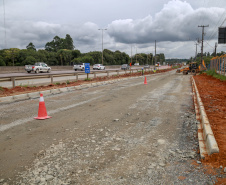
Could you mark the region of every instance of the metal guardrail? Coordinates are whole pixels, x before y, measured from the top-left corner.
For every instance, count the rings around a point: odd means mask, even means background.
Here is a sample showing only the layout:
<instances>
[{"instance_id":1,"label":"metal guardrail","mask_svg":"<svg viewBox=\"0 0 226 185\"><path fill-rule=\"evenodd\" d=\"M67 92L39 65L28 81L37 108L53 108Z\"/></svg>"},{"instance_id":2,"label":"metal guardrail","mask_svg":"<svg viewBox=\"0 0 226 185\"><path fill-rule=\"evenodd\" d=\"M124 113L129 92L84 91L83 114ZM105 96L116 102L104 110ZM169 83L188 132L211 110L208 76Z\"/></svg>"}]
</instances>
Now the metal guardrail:
<instances>
[{"instance_id":1,"label":"metal guardrail","mask_svg":"<svg viewBox=\"0 0 226 185\"><path fill-rule=\"evenodd\" d=\"M87 73L83 72L79 72L75 71L69 72L60 72L62 71L58 72L52 73L54 72L49 73L33 74L26 74L26 75L21 74L19 75L15 73L14 75L8 75L0 76L0 82L3 82L12 81L12 87L15 87L16 81L17 80L24 80L35 79L46 78L50 78L50 82L52 85L54 77L74 76L76 76L76 80L78 80L78 76L80 75L84 75ZM138 71L142 69L118 70L120 69L115 70L113 69L109 69L111 70L99 71L90 71L90 73L86 75L88 79L89 74L93 74L95 79L98 73L106 73L108 77L111 72L117 72L117 74L118 76L120 71L125 71L125 75L127 73L134 73L134 71ZM148 70L153 70L150 68L148 69L144 69L145 71Z\"/></svg>"}]
</instances>

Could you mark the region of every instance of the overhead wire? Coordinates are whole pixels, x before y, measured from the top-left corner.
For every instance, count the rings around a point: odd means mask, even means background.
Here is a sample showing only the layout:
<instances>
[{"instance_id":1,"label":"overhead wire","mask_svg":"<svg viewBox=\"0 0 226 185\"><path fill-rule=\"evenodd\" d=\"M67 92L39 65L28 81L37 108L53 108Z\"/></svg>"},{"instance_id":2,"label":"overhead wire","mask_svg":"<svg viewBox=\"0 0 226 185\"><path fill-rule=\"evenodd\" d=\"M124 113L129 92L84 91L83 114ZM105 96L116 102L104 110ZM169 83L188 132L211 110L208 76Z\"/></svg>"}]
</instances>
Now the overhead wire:
<instances>
[{"instance_id":1,"label":"overhead wire","mask_svg":"<svg viewBox=\"0 0 226 185\"><path fill-rule=\"evenodd\" d=\"M205 48L208 44L208 47L215 48L208 43L214 38L214 37L217 33L218 31L218 27L221 27L224 23L226 20L226 10L224 10L224 11L220 17L220 18L217 22L217 24L215 20L214 24L215 22L216 23L214 27L212 30L212 31L209 35L208 33L208 37L205 42ZM221 6L219 5L219 1L218 4L220 8ZM223 19L223 23L222 21ZM205 3L205 0L204 1Z\"/></svg>"}]
</instances>

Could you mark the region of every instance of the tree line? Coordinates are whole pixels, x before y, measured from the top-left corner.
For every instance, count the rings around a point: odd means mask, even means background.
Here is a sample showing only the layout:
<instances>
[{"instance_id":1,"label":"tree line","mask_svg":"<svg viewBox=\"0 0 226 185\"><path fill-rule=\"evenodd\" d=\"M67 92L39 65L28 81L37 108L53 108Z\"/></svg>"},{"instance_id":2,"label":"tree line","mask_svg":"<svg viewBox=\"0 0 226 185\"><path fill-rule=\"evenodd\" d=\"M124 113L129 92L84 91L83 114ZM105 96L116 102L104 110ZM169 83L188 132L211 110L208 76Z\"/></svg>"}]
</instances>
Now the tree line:
<instances>
[{"instance_id":1,"label":"tree line","mask_svg":"<svg viewBox=\"0 0 226 185\"><path fill-rule=\"evenodd\" d=\"M222 51L218 53L213 52L211 55L208 51L207 53L203 53L203 59L205 63L206 66L209 66L211 59L216 56L221 56L225 54L226 54L224 51ZM198 53L196 57L192 58L192 56L189 61L189 62L193 62L193 61L198 63L199 65L201 62L201 53Z\"/></svg>"},{"instance_id":2,"label":"tree line","mask_svg":"<svg viewBox=\"0 0 226 185\"><path fill-rule=\"evenodd\" d=\"M64 65L72 65L76 63L90 63L91 65L95 64L102 63L102 52L98 51L93 51L86 53L82 53L75 48L73 41L70 35L67 33L65 38L60 38L59 36L55 36L52 41L46 43L45 49L36 49L35 45L31 41L26 47L26 49L20 49L16 48L4 49L0 50L0 66L18 66L31 65L37 62L44 62L51 66ZM127 54L118 50L113 52L112 50L104 49L103 53L103 57L104 65L116 65L129 64L132 60L132 64L137 62L141 65L148 64L154 64L155 58L152 53L147 54L143 53L138 53L131 57ZM165 61L165 57L163 53L161 53L156 55L156 62L161 62L161 63Z\"/></svg>"}]
</instances>

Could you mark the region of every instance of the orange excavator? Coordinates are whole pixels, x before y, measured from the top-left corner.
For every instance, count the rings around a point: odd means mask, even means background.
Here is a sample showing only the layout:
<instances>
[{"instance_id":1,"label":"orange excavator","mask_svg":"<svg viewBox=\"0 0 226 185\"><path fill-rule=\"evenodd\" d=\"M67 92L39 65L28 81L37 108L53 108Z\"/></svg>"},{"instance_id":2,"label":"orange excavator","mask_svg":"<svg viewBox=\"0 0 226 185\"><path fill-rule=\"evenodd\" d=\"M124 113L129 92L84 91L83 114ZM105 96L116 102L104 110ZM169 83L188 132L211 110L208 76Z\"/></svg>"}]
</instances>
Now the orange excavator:
<instances>
[{"instance_id":1,"label":"orange excavator","mask_svg":"<svg viewBox=\"0 0 226 185\"><path fill-rule=\"evenodd\" d=\"M178 69L177 72L178 73L184 72L183 73L183 75L187 75L188 73L195 74L201 72L199 71L203 71L207 69L205 63L203 59L202 64L198 65L198 63L196 62L191 62L188 67L182 69Z\"/></svg>"}]
</instances>

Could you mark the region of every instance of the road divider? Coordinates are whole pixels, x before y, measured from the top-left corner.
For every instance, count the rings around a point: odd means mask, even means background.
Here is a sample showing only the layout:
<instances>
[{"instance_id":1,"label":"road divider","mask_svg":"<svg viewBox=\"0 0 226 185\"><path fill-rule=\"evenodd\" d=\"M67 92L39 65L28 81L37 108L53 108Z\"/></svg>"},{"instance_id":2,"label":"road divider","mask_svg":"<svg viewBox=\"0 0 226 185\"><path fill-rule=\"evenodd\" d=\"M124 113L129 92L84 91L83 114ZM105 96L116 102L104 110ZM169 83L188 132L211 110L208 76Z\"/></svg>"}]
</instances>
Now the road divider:
<instances>
[{"instance_id":1,"label":"road divider","mask_svg":"<svg viewBox=\"0 0 226 185\"><path fill-rule=\"evenodd\" d=\"M40 98L39 97L41 93L45 96L47 96L62 93L71 91L84 89L87 88L100 86L110 84L117 83L117 82L126 80L136 78L143 78L143 76L136 76L134 77L123 78L110 80L99 82L95 82L93 83L80 85L76 86L64 87L65 88L52 89L43 91L33 92L17 95L4 97L0 97L0 104L5 104L10 103L16 101L20 101L30 99ZM155 73L157 74L152 74L146 76L156 75L159 75L163 73Z\"/></svg>"}]
</instances>

